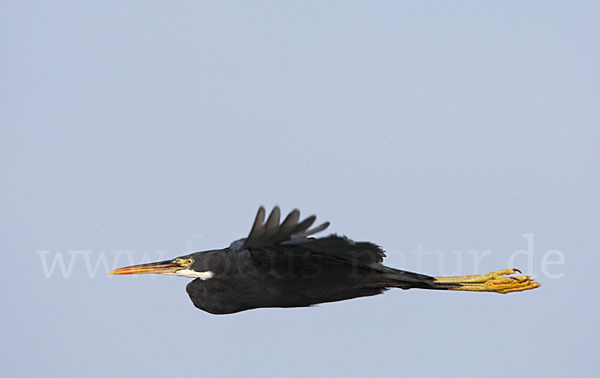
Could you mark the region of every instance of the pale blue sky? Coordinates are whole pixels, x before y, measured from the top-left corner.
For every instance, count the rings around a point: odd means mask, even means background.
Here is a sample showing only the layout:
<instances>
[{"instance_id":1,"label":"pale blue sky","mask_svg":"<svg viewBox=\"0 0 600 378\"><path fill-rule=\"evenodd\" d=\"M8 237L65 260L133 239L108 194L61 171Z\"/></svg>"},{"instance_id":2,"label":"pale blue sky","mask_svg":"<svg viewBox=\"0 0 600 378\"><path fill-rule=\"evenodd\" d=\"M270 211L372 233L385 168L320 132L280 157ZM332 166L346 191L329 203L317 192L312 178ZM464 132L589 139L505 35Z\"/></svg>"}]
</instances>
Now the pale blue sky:
<instances>
[{"instance_id":1,"label":"pale blue sky","mask_svg":"<svg viewBox=\"0 0 600 378\"><path fill-rule=\"evenodd\" d=\"M3 377L105 377L109 376L304 377L446 377L591 377L597 375L599 342L598 268L600 96L598 2L354 2L202 2L198 1L66 2L1 1L0 8L0 171L2 179L0 206L0 291L3 298L0 346ZM388 251L390 265L435 275L476 270L471 250L482 254L479 273L505 268L515 250L527 249L527 233L533 238L532 266L522 254L514 262L536 274L544 286L536 291L505 295L393 290L381 296L303 309L267 309L217 317L194 309L185 292L186 279L175 277L108 277L106 269L137 262L224 246L247 233L258 205L300 209L332 222L331 231L379 243ZM46 275L42 257L50 262L59 257L74 264L66 278L57 267ZM557 249L564 263L542 268L545 254ZM89 274L85 258L93 265L108 259Z\"/></svg>"}]
</instances>

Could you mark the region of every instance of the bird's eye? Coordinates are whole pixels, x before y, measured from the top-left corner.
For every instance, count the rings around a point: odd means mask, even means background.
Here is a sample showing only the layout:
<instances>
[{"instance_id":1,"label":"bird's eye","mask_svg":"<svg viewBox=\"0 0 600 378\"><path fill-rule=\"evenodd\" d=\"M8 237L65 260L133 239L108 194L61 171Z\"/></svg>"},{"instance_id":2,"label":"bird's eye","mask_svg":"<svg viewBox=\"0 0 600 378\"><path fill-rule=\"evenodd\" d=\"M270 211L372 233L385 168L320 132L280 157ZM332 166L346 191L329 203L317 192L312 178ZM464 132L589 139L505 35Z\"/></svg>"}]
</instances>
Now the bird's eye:
<instances>
[{"instance_id":1,"label":"bird's eye","mask_svg":"<svg viewBox=\"0 0 600 378\"><path fill-rule=\"evenodd\" d=\"M187 262L187 264L191 265L192 264L194 260L192 259L188 259Z\"/></svg>"}]
</instances>

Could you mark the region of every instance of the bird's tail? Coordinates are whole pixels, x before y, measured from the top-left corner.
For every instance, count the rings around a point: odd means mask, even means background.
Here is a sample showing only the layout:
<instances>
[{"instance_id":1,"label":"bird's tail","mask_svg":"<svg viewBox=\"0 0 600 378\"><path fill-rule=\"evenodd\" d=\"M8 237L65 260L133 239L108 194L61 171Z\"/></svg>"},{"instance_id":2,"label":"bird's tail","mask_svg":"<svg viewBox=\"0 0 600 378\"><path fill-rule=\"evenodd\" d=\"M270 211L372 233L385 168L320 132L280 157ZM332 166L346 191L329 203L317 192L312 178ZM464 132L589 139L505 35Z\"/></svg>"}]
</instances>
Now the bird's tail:
<instances>
[{"instance_id":1,"label":"bird's tail","mask_svg":"<svg viewBox=\"0 0 600 378\"><path fill-rule=\"evenodd\" d=\"M415 288L441 290L473 291L482 292L494 292L503 294L520 291L534 289L542 285L527 275L520 275L521 272L517 269L507 269L493 272L483 275L474 275L443 277L432 277L394 269L397 282L396 286L404 289ZM514 274L519 272L519 276Z\"/></svg>"}]
</instances>

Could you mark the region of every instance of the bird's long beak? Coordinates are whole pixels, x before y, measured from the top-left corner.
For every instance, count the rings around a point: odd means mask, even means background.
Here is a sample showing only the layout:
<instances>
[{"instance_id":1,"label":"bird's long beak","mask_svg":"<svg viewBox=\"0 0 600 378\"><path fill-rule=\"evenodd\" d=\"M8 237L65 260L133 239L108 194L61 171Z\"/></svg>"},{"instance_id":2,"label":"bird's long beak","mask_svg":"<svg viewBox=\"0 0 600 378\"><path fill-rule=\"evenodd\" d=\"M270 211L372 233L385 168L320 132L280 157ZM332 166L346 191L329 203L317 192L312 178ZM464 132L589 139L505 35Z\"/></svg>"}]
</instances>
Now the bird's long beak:
<instances>
[{"instance_id":1,"label":"bird's long beak","mask_svg":"<svg viewBox=\"0 0 600 378\"><path fill-rule=\"evenodd\" d=\"M177 270L185 268L179 260L180 259L172 260L159 262L143 264L136 265L122 268L111 271L110 274L122 275L125 274L146 274L150 273L165 274L172 274Z\"/></svg>"}]
</instances>

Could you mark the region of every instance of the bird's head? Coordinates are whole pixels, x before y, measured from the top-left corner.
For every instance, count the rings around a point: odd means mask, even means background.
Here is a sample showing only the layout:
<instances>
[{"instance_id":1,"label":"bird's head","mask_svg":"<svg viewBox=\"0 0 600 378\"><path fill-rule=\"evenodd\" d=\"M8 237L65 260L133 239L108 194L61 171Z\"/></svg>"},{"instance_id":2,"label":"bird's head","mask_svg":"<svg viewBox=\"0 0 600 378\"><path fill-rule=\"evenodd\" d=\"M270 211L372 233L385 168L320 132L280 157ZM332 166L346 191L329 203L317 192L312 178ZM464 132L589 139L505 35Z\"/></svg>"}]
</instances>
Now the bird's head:
<instances>
[{"instance_id":1,"label":"bird's head","mask_svg":"<svg viewBox=\"0 0 600 378\"><path fill-rule=\"evenodd\" d=\"M120 275L127 274L147 274L149 273L175 275L191 278L199 278L205 280L213 277L213 272L201 269L200 261L196 261L202 257L197 254L182 256L171 260L137 265L121 268L111 271L110 274Z\"/></svg>"}]
</instances>

